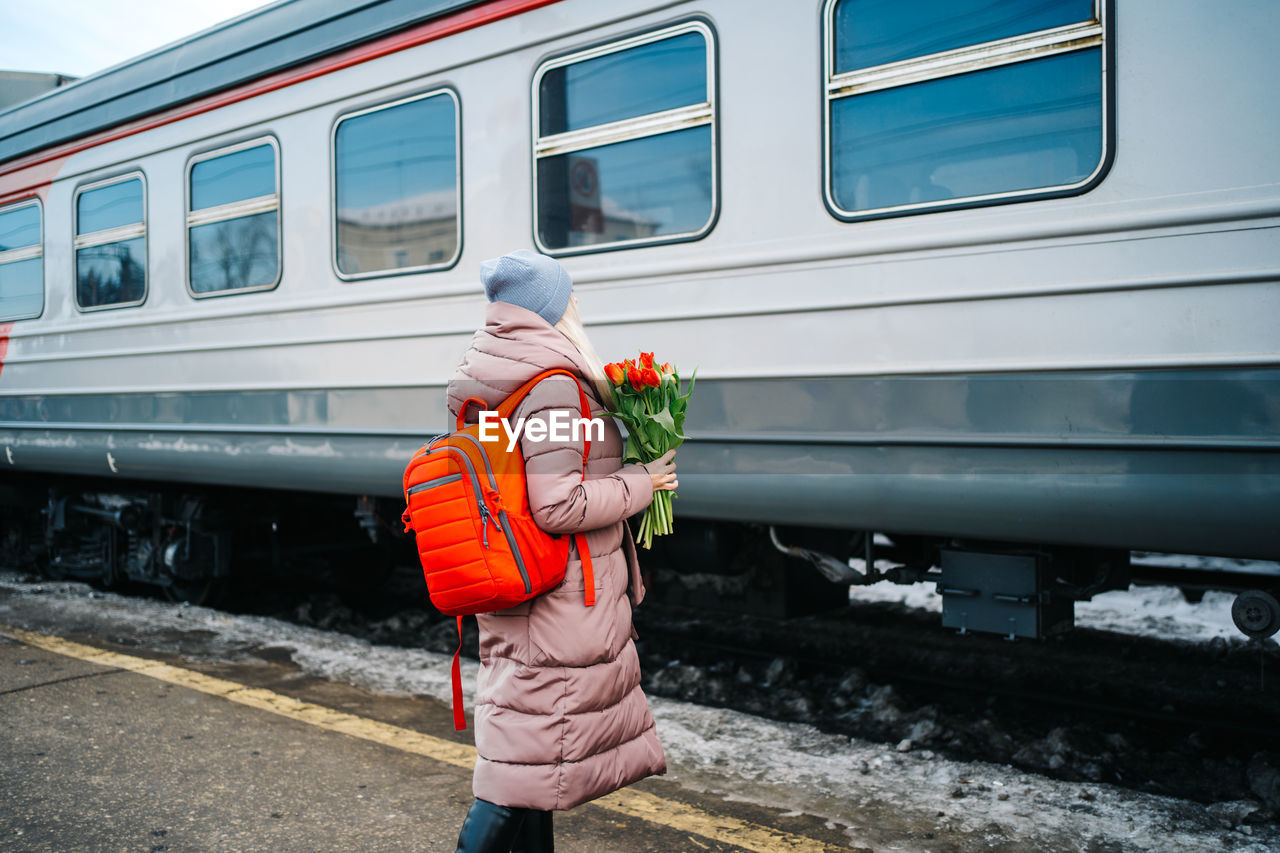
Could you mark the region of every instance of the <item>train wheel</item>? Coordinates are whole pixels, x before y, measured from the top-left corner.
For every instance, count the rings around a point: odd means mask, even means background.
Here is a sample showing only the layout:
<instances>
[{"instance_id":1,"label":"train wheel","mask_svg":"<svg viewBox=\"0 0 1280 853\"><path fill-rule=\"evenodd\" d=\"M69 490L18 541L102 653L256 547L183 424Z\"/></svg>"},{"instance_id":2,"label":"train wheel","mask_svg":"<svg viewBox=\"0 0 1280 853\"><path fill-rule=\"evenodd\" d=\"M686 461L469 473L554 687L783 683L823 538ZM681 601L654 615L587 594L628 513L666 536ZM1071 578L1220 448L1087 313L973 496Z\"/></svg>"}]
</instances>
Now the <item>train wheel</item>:
<instances>
[{"instance_id":1,"label":"train wheel","mask_svg":"<svg viewBox=\"0 0 1280 853\"><path fill-rule=\"evenodd\" d=\"M1241 632L1253 639L1264 639L1276 634L1280 627L1280 602L1272 593L1262 590L1246 590L1238 595L1232 606L1232 617L1235 624Z\"/></svg>"}]
</instances>

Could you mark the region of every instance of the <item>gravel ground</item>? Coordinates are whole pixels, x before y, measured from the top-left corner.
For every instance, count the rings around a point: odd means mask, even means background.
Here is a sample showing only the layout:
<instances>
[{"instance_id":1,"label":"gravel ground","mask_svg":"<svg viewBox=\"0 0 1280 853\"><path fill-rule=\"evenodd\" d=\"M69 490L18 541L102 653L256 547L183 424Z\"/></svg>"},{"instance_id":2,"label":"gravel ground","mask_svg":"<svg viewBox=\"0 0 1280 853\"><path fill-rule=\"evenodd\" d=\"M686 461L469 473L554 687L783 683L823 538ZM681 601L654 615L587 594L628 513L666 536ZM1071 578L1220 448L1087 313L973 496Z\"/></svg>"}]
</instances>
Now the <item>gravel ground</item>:
<instances>
[{"instance_id":1,"label":"gravel ground","mask_svg":"<svg viewBox=\"0 0 1280 853\"><path fill-rule=\"evenodd\" d=\"M1257 796L1204 804L1101 783L1055 779L1000 763L950 760L937 750L851 738L804 724L779 722L727 708L690 703L653 695L651 702L675 781L697 790L822 817L847 831L851 844L880 850L929 851L1264 851L1280 849L1280 831L1272 810ZM400 645L409 636L429 646L451 648L451 624L434 621L425 610L353 606L330 592L288 606L286 598L264 591L254 606L277 615L236 614L96 591L85 584L41 581L28 576L0 572L0 623L37 630L59 630L168 649L209 660L245 660L265 648L286 649L305 672L392 694L429 696L446 702L449 694L448 656L425 649ZM1259 778L1271 775L1272 790L1280 795L1280 775L1269 765L1258 770ZM422 601L422 590L406 579L403 600ZM475 664L463 662L468 695L474 686ZM882 705L892 707L892 695L881 692ZM850 696L867 687L850 682Z\"/></svg>"}]
</instances>

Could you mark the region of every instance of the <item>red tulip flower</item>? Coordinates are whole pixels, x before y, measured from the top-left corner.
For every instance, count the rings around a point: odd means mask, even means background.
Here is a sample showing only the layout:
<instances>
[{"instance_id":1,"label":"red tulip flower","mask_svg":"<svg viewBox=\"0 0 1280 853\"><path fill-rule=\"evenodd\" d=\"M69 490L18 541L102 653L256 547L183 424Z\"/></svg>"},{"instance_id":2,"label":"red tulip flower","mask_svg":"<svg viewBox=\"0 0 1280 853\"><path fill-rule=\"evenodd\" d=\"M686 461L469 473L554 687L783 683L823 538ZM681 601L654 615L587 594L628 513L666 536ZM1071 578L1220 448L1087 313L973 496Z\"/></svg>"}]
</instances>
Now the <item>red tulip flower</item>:
<instances>
[{"instance_id":1,"label":"red tulip flower","mask_svg":"<svg viewBox=\"0 0 1280 853\"><path fill-rule=\"evenodd\" d=\"M647 463L680 446L684 440L683 426L696 373L684 391L676 367L669 362L657 364L654 352L641 352L637 361L626 359L605 366L605 373L614 387L615 411L609 412L626 425L628 434L624 454L624 463ZM656 493L641 519L639 541L641 547L650 548L654 536L673 532L672 491L662 490Z\"/></svg>"}]
</instances>

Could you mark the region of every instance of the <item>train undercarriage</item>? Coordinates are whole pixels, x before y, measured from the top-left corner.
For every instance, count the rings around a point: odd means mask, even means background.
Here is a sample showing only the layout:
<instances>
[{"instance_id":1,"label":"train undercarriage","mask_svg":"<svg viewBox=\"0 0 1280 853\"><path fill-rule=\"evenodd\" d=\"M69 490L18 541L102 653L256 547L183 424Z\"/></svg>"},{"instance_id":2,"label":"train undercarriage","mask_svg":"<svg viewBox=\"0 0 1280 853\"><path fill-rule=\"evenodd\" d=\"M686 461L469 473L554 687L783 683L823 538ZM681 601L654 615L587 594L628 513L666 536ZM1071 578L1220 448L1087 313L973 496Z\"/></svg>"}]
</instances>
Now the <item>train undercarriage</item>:
<instances>
[{"instance_id":1,"label":"train undercarriage","mask_svg":"<svg viewBox=\"0 0 1280 853\"><path fill-rule=\"evenodd\" d=\"M1130 551L983 541L797 526L768 526L689 519L642 556L654 599L677 605L786 618L847 605L850 586L889 581L901 584L933 582L942 598L942 625L959 633L977 632L1037 639L1068 631L1074 625L1074 603L1139 582L1177 585L1191 602L1209 588L1238 592L1231 614L1238 629L1250 638L1265 639L1280 631L1280 564L1271 573L1163 566L1148 560L1132 561ZM43 477L12 480L0 487L1 558L5 567L33 570L55 579L77 579L108 586L129 582L154 586L172 600L211 605L225 595L233 578L261 573L344 586L377 586L395 566L412 564L417 556L397 521L402 507L393 499L222 488L211 488Z\"/></svg>"},{"instance_id":2,"label":"train undercarriage","mask_svg":"<svg viewBox=\"0 0 1280 853\"><path fill-rule=\"evenodd\" d=\"M100 483L56 479L53 483L17 482L0 487L4 539L0 554L5 566L33 570L54 579L79 579L108 587L129 582L155 586L170 600L213 605L226 594L233 578L260 573L345 585L381 583L400 557L387 520L396 516L373 499L358 499L354 508L351 498L327 495L311 496L239 489L192 489L167 485Z\"/></svg>"},{"instance_id":3,"label":"train undercarriage","mask_svg":"<svg viewBox=\"0 0 1280 853\"><path fill-rule=\"evenodd\" d=\"M1238 593L1231 614L1236 627L1249 638L1266 639L1280 630L1280 564L1269 564L1267 571L1244 571L1235 567L1240 561L1204 559L1213 568L1172 566L1145 555L1136 560L1125 550L1016 543L792 526L731 525L694 520L682 522L676 535L655 545L659 599L699 608L788 617L832 609L848 602L850 587L887 581L898 584L933 583L942 598L942 625L960 634L975 632L1038 639L1068 631L1074 626L1074 605L1107 591L1127 589L1132 583L1178 586L1188 601L1195 602L1211 589Z\"/></svg>"}]
</instances>

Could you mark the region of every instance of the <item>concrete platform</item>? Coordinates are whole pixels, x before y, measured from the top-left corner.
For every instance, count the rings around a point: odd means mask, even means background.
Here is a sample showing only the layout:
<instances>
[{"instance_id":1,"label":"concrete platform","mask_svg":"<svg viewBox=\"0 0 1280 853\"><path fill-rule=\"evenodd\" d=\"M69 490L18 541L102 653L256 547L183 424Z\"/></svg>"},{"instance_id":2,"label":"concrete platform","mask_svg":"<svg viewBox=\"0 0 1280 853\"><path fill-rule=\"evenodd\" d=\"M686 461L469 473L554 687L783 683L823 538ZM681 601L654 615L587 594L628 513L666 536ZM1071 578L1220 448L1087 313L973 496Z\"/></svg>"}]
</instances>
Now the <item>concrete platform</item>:
<instances>
[{"instance_id":1,"label":"concrete platform","mask_svg":"<svg viewBox=\"0 0 1280 853\"><path fill-rule=\"evenodd\" d=\"M279 660L230 664L199 663L98 638L92 644L0 627L0 849L19 851L451 851L471 797L468 732L454 734L448 709L431 700L385 696L301 674L284 651ZM659 779L628 789L631 799L556 813L557 849L568 853L850 849L840 833L813 819L697 796Z\"/></svg>"}]
</instances>

